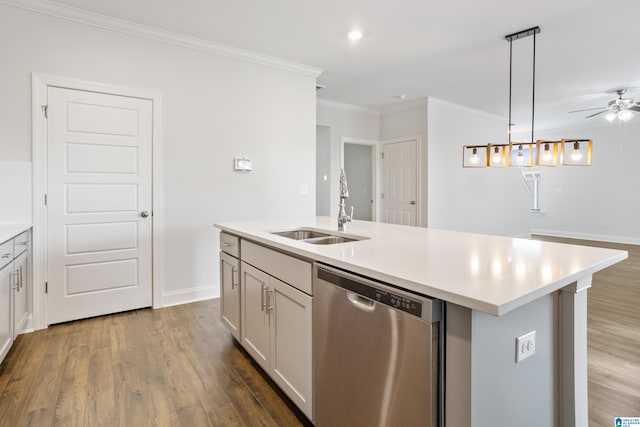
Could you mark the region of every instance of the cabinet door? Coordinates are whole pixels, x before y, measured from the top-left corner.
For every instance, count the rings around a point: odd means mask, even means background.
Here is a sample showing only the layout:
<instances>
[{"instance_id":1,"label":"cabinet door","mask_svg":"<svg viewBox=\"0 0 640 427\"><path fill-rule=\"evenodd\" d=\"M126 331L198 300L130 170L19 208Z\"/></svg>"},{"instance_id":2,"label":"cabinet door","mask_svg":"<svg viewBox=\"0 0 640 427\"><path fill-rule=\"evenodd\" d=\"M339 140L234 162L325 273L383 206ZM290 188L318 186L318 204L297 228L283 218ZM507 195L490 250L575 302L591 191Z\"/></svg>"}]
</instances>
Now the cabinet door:
<instances>
[{"instance_id":1,"label":"cabinet door","mask_svg":"<svg viewBox=\"0 0 640 427\"><path fill-rule=\"evenodd\" d=\"M275 291L269 294L269 304L273 306L271 324L271 375L274 380L292 400L305 414L309 419L313 419L312 412L312 297L274 278L270 278L270 288Z\"/></svg>"},{"instance_id":2,"label":"cabinet door","mask_svg":"<svg viewBox=\"0 0 640 427\"><path fill-rule=\"evenodd\" d=\"M20 334L24 332L27 326L28 316L28 300L27 296L28 292L27 262L28 258L27 256L28 252L23 252L14 262L14 269L15 281L14 294L13 339L15 340L18 334Z\"/></svg>"},{"instance_id":3,"label":"cabinet door","mask_svg":"<svg viewBox=\"0 0 640 427\"><path fill-rule=\"evenodd\" d=\"M12 264L9 264L0 270L0 361L2 361L8 352L13 341L13 334L12 327L13 321L12 304L12 297L13 273Z\"/></svg>"},{"instance_id":4,"label":"cabinet door","mask_svg":"<svg viewBox=\"0 0 640 427\"><path fill-rule=\"evenodd\" d=\"M269 319L267 301L267 297L269 281L269 276L265 273L243 262L241 264L241 303L242 323L241 334L242 338L241 343L246 350L265 371L269 372Z\"/></svg>"},{"instance_id":5,"label":"cabinet door","mask_svg":"<svg viewBox=\"0 0 640 427\"><path fill-rule=\"evenodd\" d=\"M231 333L238 341L241 339L240 334L240 286L239 281L240 277L239 264L239 260L221 251L220 256L220 273L221 295L221 318L223 323Z\"/></svg>"}]
</instances>

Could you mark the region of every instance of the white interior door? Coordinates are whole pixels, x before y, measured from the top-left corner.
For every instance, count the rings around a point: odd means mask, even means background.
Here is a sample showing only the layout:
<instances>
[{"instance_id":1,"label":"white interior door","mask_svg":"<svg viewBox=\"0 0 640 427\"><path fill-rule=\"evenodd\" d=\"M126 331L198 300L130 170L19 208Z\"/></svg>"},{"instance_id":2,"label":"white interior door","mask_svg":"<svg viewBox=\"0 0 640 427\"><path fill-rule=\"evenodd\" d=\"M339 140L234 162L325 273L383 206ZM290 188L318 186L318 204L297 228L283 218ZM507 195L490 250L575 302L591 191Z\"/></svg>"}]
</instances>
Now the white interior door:
<instances>
[{"instance_id":1,"label":"white interior door","mask_svg":"<svg viewBox=\"0 0 640 427\"><path fill-rule=\"evenodd\" d=\"M47 137L47 270L48 292L47 304L49 324L151 306L152 302L152 223L151 218L152 196L152 100L50 87L47 92L48 104Z\"/></svg>"},{"instance_id":2,"label":"white interior door","mask_svg":"<svg viewBox=\"0 0 640 427\"><path fill-rule=\"evenodd\" d=\"M417 225L417 141L413 140L383 144L383 222L406 225Z\"/></svg>"}]
</instances>

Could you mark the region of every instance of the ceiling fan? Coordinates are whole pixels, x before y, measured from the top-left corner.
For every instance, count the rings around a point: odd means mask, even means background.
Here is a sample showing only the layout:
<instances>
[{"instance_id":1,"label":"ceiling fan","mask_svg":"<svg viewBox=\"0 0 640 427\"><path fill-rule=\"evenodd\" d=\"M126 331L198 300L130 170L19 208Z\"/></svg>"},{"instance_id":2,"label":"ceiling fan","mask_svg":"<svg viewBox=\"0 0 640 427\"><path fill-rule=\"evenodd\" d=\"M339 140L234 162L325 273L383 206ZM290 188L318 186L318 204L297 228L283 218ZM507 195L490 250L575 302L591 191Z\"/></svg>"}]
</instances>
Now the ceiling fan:
<instances>
[{"instance_id":1,"label":"ceiling fan","mask_svg":"<svg viewBox=\"0 0 640 427\"><path fill-rule=\"evenodd\" d=\"M616 118L622 121L627 121L634 117L633 111L640 112L640 103L636 102L629 98L622 98L622 96L628 89L619 89L615 91L619 98L609 101L607 107L603 107L586 109L571 111L569 113L581 112L595 110L603 110L585 117L586 118L590 118L604 113L608 113L604 116L608 121L612 121Z\"/></svg>"}]
</instances>

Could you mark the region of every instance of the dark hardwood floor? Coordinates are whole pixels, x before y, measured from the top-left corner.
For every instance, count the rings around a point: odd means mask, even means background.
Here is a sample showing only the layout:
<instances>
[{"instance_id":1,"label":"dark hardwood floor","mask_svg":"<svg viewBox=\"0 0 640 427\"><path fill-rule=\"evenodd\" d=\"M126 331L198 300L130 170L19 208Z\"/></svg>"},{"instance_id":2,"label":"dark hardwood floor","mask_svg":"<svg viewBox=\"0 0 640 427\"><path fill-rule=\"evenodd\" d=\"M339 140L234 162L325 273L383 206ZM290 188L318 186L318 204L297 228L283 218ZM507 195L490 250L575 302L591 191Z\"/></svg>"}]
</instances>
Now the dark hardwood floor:
<instances>
[{"instance_id":1,"label":"dark hardwood floor","mask_svg":"<svg viewBox=\"0 0 640 427\"><path fill-rule=\"evenodd\" d=\"M286 398L276 392L269 381L231 337L220 322L218 299L156 310L141 310L62 324L19 337L0 368L0 426L300 426L308 423ZM610 427L615 416L640 416L640 247L636 246L536 237L542 239L624 249L629 251L629 259L595 275L588 299L588 343L590 427Z\"/></svg>"},{"instance_id":2,"label":"dark hardwood floor","mask_svg":"<svg viewBox=\"0 0 640 427\"><path fill-rule=\"evenodd\" d=\"M286 405L291 403L278 394L220 323L218 299L197 303L155 310L146 309L57 325L44 330L20 336L0 368L0 426L272 426L304 426L303 415Z\"/></svg>"}]
</instances>

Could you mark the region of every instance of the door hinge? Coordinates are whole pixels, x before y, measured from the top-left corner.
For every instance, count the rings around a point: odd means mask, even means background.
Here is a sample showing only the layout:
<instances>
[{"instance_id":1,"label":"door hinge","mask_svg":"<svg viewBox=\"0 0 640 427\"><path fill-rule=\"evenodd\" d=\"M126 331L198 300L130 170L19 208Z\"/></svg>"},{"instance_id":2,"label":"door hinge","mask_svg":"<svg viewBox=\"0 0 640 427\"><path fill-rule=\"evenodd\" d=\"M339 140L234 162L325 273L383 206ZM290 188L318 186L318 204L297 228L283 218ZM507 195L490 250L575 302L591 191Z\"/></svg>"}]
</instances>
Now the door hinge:
<instances>
[{"instance_id":1,"label":"door hinge","mask_svg":"<svg viewBox=\"0 0 640 427\"><path fill-rule=\"evenodd\" d=\"M48 294L48 282L45 282L45 294Z\"/></svg>"},{"instance_id":2,"label":"door hinge","mask_svg":"<svg viewBox=\"0 0 640 427\"><path fill-rule=\"evenodd\" d=\"M48 105L42 105L43 115L44 113L45 118L48 118Z\"/></svg>"},{"instance_id":3,"label":"door hinge","mask_svg":"<svg viewBox=\"0 0 640 427\"><path fill-rule=\"evenodd\" d=\"M384 199L384 193L381 193L381 199Z\"/></svg>"},{"instance_id":4,"label":"door hinge","mask_svg":"<svg viewBox=\"0 0 640 427\"><path fill-rule=\"evenodd\" d=\"M384 152L381 152L381 158L384 159Z\"/></svg>"},{"instance_id":5,"label":"door hinge","mask_svg":"<svg viewBox=\"0 0 640 427\"><path fill-rule=\"evenodd\" d=\"M48 196L46 193L44 196L44 205L47 206L48 206Z\"/></svg>"}]
</instances>

